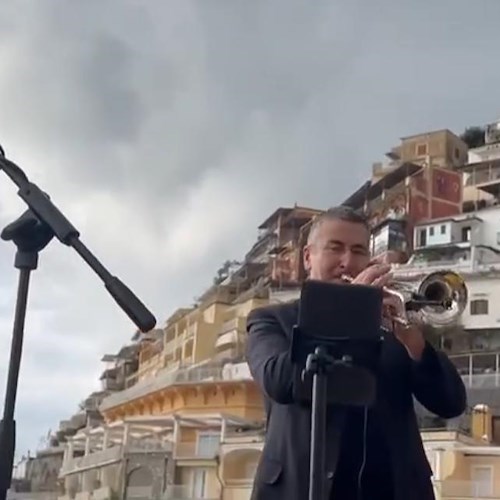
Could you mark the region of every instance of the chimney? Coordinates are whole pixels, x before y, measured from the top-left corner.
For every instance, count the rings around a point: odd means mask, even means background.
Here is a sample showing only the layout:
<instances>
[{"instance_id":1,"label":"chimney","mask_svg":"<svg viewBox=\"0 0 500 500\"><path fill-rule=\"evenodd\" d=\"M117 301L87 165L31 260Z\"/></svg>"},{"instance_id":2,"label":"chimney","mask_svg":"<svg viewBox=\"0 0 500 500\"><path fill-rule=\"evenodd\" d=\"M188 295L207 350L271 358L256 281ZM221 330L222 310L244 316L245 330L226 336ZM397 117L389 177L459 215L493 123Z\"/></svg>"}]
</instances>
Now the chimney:
<instances>
[{"instance_id":1,"label":"chimney","mask_svg":"<svg viewBox=\"0 0 500 500\"><path fill-rule=\"evenodd\" d=\"M493 429L492 422L493 422L491 410L486 404L478 404L473 408L472 415L472 420L471 425L472 437L478 441L488 444L492 443L493 437Z\"/></svg>"}]
</instances>

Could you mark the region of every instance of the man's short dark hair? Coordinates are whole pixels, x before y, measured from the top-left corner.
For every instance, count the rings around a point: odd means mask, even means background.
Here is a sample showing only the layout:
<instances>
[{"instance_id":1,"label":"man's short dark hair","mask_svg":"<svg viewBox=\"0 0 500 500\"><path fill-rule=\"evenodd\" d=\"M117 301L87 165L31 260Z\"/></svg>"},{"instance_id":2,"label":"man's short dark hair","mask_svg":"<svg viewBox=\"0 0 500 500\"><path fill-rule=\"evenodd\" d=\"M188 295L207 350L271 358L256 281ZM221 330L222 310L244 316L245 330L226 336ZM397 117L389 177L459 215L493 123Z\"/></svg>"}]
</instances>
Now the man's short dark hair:
<instances>
[{"instance_id":1,"label":"man's short dark hair","mask_svg":"<svg viewBox=\"0 0 500 500\"><path fill-rule=\"evenodd\" d=\"M361 211L346 205L339 205L341 206L332 207L314 218L309 231L308 243L310 243L314 234L324 221L335 220L340 220L353 223L362 224L369 232L370 230L369 221L365 214Z\"/></svg>"}]
</instances>

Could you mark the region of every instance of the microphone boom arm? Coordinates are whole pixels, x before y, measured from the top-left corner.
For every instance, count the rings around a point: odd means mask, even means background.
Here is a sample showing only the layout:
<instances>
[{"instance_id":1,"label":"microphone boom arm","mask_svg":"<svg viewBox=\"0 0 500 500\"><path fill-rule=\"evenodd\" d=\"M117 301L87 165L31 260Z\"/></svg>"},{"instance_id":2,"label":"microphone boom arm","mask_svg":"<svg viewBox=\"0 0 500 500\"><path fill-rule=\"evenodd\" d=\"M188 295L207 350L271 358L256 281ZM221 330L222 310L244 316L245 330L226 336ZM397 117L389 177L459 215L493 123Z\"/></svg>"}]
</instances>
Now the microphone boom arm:
<instances>
[{"instance_id":1,"label":"microphone boom arm","mask_svg":"<svg viewBox=\"0 0 500 500\"><path fill-rule=\"evenodd\" d=\"M11 486L15 452L16 424L14 416L22 352L26 312L30 278L31 272L38 268L39 252L45 248L55 236L64 244L73 248L101 279L111 296L138 328L141 332L146 332L154 328L156 321L155 317L127 286L115 276L110 273L81 241L79 232L38 186L30 181L20 167L5 158L4 152L0 145L0 169L19 187L18 194L29 207L19 218L4 228L0 236L4 241L12 241L17 247L14 266L20 271L5 397L3 418L0 422L0 500L6 500L7 493Z\"/></svg>"},{"instance_id":2,"label":"microphone boom arm","mask_svg":"<svg viewBox=\"0 0 500 500\"><path fill-rule=\"evenodd\" d=\"M33 214L52 231L54 236L62 243L73 248L101 279L110 294L138 328L144 332L151 330L157 324L154 316L124 283L110 273L81 241L79 232L56 206L52 202L48 196L35 184L31 182L20 168L0 154L0 168L19 188L18 195L26 203Z\"/></svg>"}]
</instances>

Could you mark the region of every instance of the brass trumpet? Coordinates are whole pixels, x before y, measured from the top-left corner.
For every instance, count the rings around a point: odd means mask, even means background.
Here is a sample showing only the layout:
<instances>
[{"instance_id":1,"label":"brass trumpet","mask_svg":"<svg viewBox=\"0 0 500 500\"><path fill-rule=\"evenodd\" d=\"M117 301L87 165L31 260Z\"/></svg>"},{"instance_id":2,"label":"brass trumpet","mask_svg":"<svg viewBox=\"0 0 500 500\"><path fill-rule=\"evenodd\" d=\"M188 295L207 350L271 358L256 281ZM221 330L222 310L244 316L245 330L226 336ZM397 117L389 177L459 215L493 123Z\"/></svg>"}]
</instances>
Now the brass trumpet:
<instances>
[{"instance_id":1,"label":"brass trumpet","mask_svg":"<svg viewBox=\"0 0 500 500\"><path fill-rule=\"evenodd\" d=\"M468 302L468 290L462 275L450 270L445 270L430 273L417 284L400 281L395 281L383 288L385 293L396 297L404 306L405 315L393 319L404 325L410 325L408 312L418 312L422 322L428 325L436 327L446 327L455 324L463 313ZM345 274L342 278L345 282L351 283L353 278Z\"/></svg>"}]
</instances>

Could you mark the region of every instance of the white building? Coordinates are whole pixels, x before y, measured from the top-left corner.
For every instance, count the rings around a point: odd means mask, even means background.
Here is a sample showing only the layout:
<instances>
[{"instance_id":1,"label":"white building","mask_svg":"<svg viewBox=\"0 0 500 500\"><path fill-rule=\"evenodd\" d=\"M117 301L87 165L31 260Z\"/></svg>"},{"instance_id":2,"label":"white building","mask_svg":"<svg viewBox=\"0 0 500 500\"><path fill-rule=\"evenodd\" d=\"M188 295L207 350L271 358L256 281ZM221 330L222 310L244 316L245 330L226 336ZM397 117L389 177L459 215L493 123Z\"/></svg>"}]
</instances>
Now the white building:
<instances>
[{"instance_id":1,"label":"white building","mask_svg":"<svg viewBox=\"0 0 500 500\"><path fill-rule=\"evenodd\" d=\"M395 267L395 280L412 282L416 287L422 279L434 271L452 270L462 275L466 282L468 294L466 307L456 327L442 336L442 344L455 360L461 372L465 375L500 373L500 206L493 206L480 211L427 221L416 226L414 232L414 254L407 264ZM498 378L494 385L500 385L500 376ZM477 384L477 376L473 381Z\"/></svg>"},{"instance_id":2,"label":"white building","mask_svg":"<svg viewBox=\"0 0 500 500\"><path fill-rule=\"evenodd\" d=\"M468 152L468 163L475 163L494 160L500 158L500 120L497 121L485 126L485 144L477 148L470 149Z\"/></svg>"},{"instance_id":3,"label":"white building","mask_svg":"<svg viewBox=\"0 0 500 500\"><path fill-rule=\"evenodd\" d=\"M22 480L27 479L28 475L28 465L32 458L28 455L27 457L23 456L14 466L12 475L12 479L17 480Z\"/></svg>"},{"instance_id":4,"label":"white building","mask_svg":"<svg viewBox=\"0 0 500 500\"><path fill-rule=\"evenodd\" d=\"M468 330L489 329L500 329L500 293L500 206L495 206L473 213L469 213L451 217L431 220L417 225L414 230L414 253L407 264L397 267L395 271L396 279L408 280L418 282L431 272L449 269L456 271L464 277L467 283L469 303L462 317L463 326Z\"/></svg>"},{"instance_id":5,"label":"white building","mask_svg":"<svg viewBox=\"0 0 500 500\"><path fill-rule=\"evenodd\" d=\"M452 251L460 248L474 250L481 248L490 250L500 256L500 206L496 205L478 211L427 221L416 226L414 232L414 249L420 254L419 250L435 253L438 247L444 254L446 249Z\"/></svg>"}]
</instances>

